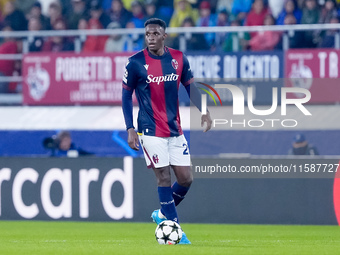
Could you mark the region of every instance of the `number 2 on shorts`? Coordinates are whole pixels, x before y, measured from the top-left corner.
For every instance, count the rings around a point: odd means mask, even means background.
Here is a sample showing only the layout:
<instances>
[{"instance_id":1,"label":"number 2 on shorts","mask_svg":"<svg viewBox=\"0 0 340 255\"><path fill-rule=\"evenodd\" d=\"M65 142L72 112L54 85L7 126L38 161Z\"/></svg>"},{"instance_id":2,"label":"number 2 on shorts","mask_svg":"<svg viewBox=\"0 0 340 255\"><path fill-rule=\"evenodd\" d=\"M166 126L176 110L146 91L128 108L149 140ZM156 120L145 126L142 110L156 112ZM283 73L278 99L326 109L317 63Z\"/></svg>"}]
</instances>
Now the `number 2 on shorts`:
<instances>
[{"instance_id":1,"label":"number 2 on shorts","mask_svg":"<svg viewBox=\"0 0 340 255\"><path fill-rule=\"evenodd\" d=\"M188 151L188 145L184 143L183 146L184 148L185 146L184 152L183 150L183 155L188 155L189 154Z\"/></svg>"}]
</instances>

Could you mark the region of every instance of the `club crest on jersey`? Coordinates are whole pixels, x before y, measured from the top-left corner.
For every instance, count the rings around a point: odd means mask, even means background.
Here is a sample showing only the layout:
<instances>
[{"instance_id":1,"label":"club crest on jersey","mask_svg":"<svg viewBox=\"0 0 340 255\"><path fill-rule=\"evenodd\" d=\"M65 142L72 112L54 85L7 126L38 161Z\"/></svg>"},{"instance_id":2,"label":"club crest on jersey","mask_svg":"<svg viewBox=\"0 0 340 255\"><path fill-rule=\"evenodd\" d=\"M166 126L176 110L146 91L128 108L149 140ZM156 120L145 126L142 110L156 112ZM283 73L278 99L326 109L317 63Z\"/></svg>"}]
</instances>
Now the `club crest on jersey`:
<instances>
[{"instance_id":1,"label":"club crest on jersey","mask_svg":"<svg viewBox=\"0 0 340 255\"><path fill-rule=\"evenodd\" d=\"M159 161L158 155L156 154L153 155L153 160L156 165Z\"/></svg>"},{"instance_id":2,"label":"club crest on jersey","mask_svg":"<svg viewBox=\"0 0 340 255\"><path fill-rule=\"evenodd\" d=\"M171 63L173 68L176 70L177 70L178 66L178 61L177 63L176 59L172 59Z\"/></svg>"}]
</instances>

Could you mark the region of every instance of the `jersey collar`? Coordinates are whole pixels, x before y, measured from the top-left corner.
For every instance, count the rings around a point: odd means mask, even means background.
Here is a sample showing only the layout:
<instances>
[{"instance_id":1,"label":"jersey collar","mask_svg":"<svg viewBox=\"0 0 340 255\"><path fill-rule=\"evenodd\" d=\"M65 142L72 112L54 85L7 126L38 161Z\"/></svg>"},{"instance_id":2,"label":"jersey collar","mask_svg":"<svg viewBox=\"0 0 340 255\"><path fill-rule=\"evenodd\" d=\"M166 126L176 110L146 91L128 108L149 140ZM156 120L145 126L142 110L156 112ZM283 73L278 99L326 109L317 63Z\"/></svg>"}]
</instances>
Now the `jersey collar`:
<instances>
[{"instance_id":1,"label":"jersey collar","mask_svg":"<svg viewBox=\"0 0 340 255\"><path fill-rule=\"evenodd\" d=\"M147 51L149 56L154 59L161 59L167 56L169 52L168 46L167 48L165 45L164 50L164 54L160 56L157 56L151 53L150 52L148 48L146 48Z\"/></svg>"}]
</instances>

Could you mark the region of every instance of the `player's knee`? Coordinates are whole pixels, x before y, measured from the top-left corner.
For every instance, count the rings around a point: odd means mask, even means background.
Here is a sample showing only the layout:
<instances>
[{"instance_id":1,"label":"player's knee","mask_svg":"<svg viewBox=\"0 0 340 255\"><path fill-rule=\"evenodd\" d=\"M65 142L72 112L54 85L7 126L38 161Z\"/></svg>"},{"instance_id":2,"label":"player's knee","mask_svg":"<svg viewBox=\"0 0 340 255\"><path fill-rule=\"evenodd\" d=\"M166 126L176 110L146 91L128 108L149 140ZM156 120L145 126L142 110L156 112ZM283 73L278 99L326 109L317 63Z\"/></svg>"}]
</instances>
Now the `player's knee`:
<instances>
[{"instance_id":1,"label":"player's knee","mask_svg":"<svg viewBox=\"0 0 340 255\"><path fill-rule=\"evenodd\" d=\"M170 168L168 167L161 167L163 168L158 168L154 169L155 174L157 179L157 182L158 186L163 187L167 187L171 186L171 179Z\"/></svg>"},{"instance_id":2,"label":"player's knee","mask_svg":"<svg viewBox=\"0 0 340 255\"><path fill-rule=\"evenodd\" d=\"M171 186L171 178L158 178L157 181L159 187L167 187Z\"/></svg>"},{"instance_id":3,"label":"player's knee","mask_svg":"<svg viewBox=\"0 0 340 255\"><path fill-rule=\"evenodd\" d=\"M191 175L188 176L180 180L177 180L178 184L184 187L190 187L193 181L193 176Z\"/></svg>"},{"instance_id":4,"label":"player's knee","mask_svg":"<svg viewBox=\"0 0 340 255\"><path fill-rule=\"evenodd\" d=\"M162 174L161 174L157 176L157 180L158 186L162 187L166 187L171 186L171 175L169 174L164 174L166 173Z\"/></svg>"}]
</instances>

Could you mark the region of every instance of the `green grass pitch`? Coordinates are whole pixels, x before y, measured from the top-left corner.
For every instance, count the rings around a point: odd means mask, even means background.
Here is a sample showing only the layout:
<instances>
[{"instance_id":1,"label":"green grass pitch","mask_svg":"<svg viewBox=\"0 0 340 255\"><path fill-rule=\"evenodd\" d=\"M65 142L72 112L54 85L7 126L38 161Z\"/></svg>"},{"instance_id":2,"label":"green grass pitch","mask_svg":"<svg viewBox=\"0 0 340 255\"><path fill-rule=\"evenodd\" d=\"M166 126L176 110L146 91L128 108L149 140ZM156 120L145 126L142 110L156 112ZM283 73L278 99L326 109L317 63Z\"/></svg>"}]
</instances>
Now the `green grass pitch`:
<instances>
[{"instance_id":1,"label":"green grass pitch","mask_svg":"<svg viewBox=\"0 0 340 255\"><path fill-rule=\"evenodd\" d=\"M21 221L0 221L0 254L26 254L42 255L55 254L134 254L155 254L159 255L172 254L269 254L340 254L340 228L336 226L302 226L280 225L239 225L209 224L181 224L193 245L159 245L156 241L154 236L155 224L149 223L131 223L59 222Z\"/></svg>"}]
</instances>

